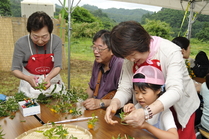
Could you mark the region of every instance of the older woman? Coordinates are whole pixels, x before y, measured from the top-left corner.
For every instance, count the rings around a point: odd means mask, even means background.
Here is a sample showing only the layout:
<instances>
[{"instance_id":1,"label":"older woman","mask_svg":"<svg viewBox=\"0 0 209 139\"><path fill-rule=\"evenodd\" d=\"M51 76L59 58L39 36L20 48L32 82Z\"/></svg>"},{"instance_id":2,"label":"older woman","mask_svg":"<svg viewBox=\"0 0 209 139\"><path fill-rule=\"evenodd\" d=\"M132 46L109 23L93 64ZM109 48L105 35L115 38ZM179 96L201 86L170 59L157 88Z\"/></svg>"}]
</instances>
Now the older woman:
<instances>
[{"instance_id":1,"label":"older woman","mask_svg":"<svg viewBox=\"0 0 209 139\"><path fill-rule=\"evenodd\" d=\"M12 71L15 76L21 80L19 88L19 91L23 92L29 97L33 98L37 98L40 93L51 93L52 91L59 92L63 88L63 84L61 78L59 74L61 70L62 64L62 44L61 39L57 36L52 34L53 28L53 24L52 20L46 13L42 12L35 12L28 18L27 27L28 35L22 37L16 42L13 57L12 67ZM43 90L37 90L37 85L44 83Z\"/></svg>"}]
</instances>

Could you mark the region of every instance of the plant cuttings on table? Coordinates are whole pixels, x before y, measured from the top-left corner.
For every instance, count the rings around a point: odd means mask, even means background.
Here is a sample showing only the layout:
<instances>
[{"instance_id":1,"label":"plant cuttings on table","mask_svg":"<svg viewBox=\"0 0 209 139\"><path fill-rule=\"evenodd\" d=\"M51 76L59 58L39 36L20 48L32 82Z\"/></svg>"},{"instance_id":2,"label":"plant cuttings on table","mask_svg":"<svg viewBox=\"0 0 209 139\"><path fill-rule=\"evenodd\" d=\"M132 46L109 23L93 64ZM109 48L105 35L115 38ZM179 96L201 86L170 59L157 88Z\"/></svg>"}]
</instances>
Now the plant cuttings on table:
<instances>
[{"instance_id":1,"label":"plant cuttings on table","mask_svg":"<svg viewBox=\"0 0 209 139\"><path fill-rule=\"evenodd\" d=\"M42 93L42 91L47 89L45 85L47 85L47 82L44 82L44 81L40 83L37 83L37 86L34 88L40 90Z\"/></svg>"},{"instance_id":2,"label":"plant cuttings on table","mask_svg":"<svg viewBox=\"0 0 209 139\"><path fill-rule=\"evenodd\" d=\"M129 113L126 113L121 110L121 113L120 111L119 115L121 119L121 124L125 125L129 125L124 121L125 116L129 115L127 114Z\"/></svg>"},{"instance_id":3,"label":"plant cuttings on table","mask_svg":"<svg viewBox=\"0 0 209 139\"><path fill-rule=\"evenodd\" d=\"M3 134L3 130L0 131L0 139L5 139L2 137L6 134ZM1 130L1 125L0 124L0 128Z\"/></svg>"},{"instance_id":4,"label":"plant cuttings on table","mask_svg":"<svg viewBox=\"0 0 209 139\"><path fill-rule=\"evenodd\" d=\"M124 135L124 136L123 138L120 134L115 138L116 137L112 137L112 139L136 139L133 137Z\"/></svg>"},{"instance_id":5,"label":"plant cuttings on table","mask_svg":"<svg viewBox=\"0 0 209 139\"><path fill-rule=\"evenodd\" d=\"M68 129L66 129L61 125L56 125L56 124L52 122L52 128L49 129L45 131L38 130L35 132L43 133L43 135L49 139L67 139L67 135L69 134L67 130ZM70 139L77 139L75 136L74 138L72 134L70 137Z\"/></svg>"},{"instance_id":6,"label":"plant cuttings on table","mask_svg":"<svg viewBox=\"0 0 209 139\"><path fill-rule=\"evenodd\" d=\"M93 129L95 126L96 122L98 122L98 118L96 117L94 113L92 115L92 119L89 119L88 122L88 127L89 129Z\"/></svg>"},{"instance_id":7,"label":"plant cuttings on table","mask_svg":"<svg viewBox=\"0 0 209 139\"><path fill-rule=\"evenodd\" d=\"M19 110L19 107L18 102L24 100L26 98L27 98L24 94L23 92L19 92L21 93L16 93L15 96L11 97L10 97L5 101L1 101L0 104L0 117L3 117L10 116L11 120L12 119L15 117L15 113Z\"/></svg>"},{"instance_id":8,"label":"plant cuttings on table","mask_svg":"<svg viewBox=\"0 0 209 139\"><path fill-rule=\"evenodd\" d=\"M80 90L73 88L72 89L65 91L61 91L58 93L56 93L52 94L52 99L54 99L55 100L53 104L54 105L49 105L51 111L57 113L68 113L73 115L74 116L81 115L81 109L76 107L76 103L80 100L82 101L88 98L88 94L83 91L84 90Z\"/></svg>"}]
</instances>

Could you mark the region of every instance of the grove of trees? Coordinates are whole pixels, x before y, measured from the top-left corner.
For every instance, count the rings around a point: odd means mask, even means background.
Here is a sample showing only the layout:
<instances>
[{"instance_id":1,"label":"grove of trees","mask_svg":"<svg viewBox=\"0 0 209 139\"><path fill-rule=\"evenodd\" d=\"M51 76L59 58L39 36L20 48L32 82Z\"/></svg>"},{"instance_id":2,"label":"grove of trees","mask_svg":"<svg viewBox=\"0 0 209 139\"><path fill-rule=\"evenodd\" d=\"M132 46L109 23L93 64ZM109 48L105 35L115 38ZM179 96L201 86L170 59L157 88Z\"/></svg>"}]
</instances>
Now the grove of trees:
<instances>
[{"instance_id":1,"label":"grove of trees","mask_svg":"<svg viewBox=\"0 0 209 139\"><path fill-rule=\"evenodd\" d=\"M164 8L157 12L152 12L141 9L127 10L129 9L118 9L114 8L106 9L99 9L98 7L89 5L85 5L81 7L76 7L71 14L71 18L72 36L77 38L84 37L92 37L94 33L101 29L106 29L111 30L113 26L114 26L120 22L130 20L134 20L141 23L145 28L151 35L157 35L165 38L176 37L179 33L181 37L186 34L188 25L188 16L184 23L182 28L180 28L184 15L184 11ZM196 38L202 41L209 41L209 15L202 15L197 13L197 18L192 27L192 38ZM0 15L4 16L21 17L21 11L20 4L21 0L0 0ZM63 10L61 6L57 5L56 6L55 18L58 18L58 16ZM67 24L68 18L68 14L65 9L65 13L64 17Z\"/></svg>"}]
</instances>

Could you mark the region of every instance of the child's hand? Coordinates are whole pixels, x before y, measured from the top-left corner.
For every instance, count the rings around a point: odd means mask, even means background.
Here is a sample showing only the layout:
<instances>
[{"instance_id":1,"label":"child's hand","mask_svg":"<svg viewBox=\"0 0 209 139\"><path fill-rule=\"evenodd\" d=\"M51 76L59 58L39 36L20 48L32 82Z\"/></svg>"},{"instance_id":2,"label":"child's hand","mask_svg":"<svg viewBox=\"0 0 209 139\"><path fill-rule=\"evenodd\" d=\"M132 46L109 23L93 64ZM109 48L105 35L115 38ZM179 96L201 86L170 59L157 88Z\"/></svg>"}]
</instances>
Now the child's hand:
<instances>
[{"instance_id":1,"label":"child's hand","mask_svg":"<svg viewBox=\"0 0 209 139\"><path fill-rule=\"evenodd\" d=\"M135 104L130 103L126 104L123 108L123 110L125 113L129 113L136 109L134 105Z\"/></svg>"},{"instance_id":2,"label":"child's hand","mask_svg":"<svg viewBox=\"0 0 209 139\"><path fill-rule=\"evenodd\" d=\"M151 126L153 126L148 123L149 122L144 121L144 123L139 127L142 129L147 129Z\"/></svg>"}]
</instances>

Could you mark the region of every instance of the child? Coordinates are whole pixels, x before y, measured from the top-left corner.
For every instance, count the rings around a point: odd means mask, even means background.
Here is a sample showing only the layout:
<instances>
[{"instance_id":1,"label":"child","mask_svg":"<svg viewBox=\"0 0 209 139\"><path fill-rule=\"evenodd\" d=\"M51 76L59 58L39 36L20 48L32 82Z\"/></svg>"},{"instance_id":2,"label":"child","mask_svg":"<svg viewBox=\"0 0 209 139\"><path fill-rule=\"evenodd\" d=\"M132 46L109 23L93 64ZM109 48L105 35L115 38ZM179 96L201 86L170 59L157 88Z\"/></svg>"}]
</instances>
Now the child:
<instances>
[{"instance_id":1,"label":"child","mask_svg":"<svg viewBox=\"0 0 209 139\"><path fill-rule=\"evenodd\" d=\"M201 129L205 131L209 134L209 123L208 125L209 115L208 117L209 113L209 72L206 76L206 82L203 83L201 87L200 94L201 96L202 94L203 100L203 113L201 117L201 121L199 127ZM202 137L202 139L207 139L204 137Z\"/></svg>"},{"instance_id":2,"label":"child","mask_svg":"<svg viewBox=\"0 0 209 139\"><path fill-rule=\"evenodd\" d=\"M163 92L164 78L163 74L161 70L153 66L147 65L149 66L141 66L135 73L132 80L133 82L133 88L135 92L135 96L138 103L134 106L134 104L130 103L126 105L125 105L123 109L125 113L129 113L134 110L139 108L143 108L145 112L145 116L146 122L143 123L141 127L142 129L146 129L156 137L158 138L171 139L177 139L178 135L174 119L170 110L169 109L165 110L162 112L153 116L151 112L149 110L149 105L153 103ZM147 118L151 116L153 118Z\"/></svg>"}]
</instances>

